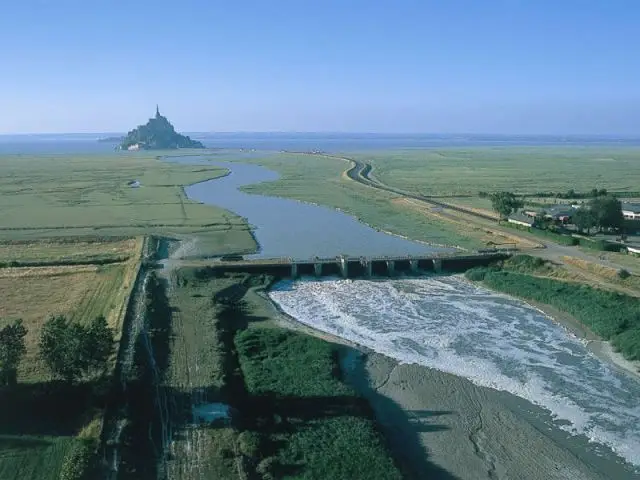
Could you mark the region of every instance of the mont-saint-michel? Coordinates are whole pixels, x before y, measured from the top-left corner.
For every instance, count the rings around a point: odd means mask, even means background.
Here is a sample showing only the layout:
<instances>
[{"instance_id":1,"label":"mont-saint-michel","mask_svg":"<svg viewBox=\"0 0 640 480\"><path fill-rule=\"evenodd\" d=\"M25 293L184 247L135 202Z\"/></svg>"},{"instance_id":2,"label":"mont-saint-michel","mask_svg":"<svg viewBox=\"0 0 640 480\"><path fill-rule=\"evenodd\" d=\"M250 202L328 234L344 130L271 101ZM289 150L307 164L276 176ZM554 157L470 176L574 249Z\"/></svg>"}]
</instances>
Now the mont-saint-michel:
<instances>
[{"instance_id":1,"label":"mont-saint-michel","mask_svg":"<svg viewBox=\"0 0 640 480\"><path fill-rule=\"evenodd\" d=\"M206 148L201 142L192 139L188 136L182 135L176 132L174 126L170 123L166 117L160 114L159 108L157 105L155 116L148 121L145 125L141 125L129 132L119 145L117 149L130 151L141 150L169 149L190 148Z\"/></svg>"}]
</instances>

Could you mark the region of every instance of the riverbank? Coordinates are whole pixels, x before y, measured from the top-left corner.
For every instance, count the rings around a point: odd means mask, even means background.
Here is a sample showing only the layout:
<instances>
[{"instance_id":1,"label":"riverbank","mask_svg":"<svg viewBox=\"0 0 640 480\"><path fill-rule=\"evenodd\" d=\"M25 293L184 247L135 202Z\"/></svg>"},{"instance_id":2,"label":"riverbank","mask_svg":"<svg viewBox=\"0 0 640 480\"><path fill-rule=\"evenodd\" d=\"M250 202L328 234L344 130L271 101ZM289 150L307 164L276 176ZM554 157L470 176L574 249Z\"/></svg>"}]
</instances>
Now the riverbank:
<instances>
[{"instance_id":1,"label":"riverbank","mask_svg":"<svg viewBox=\"0 0 640 480\"><path fill-rule=\"evenodd\" d=\"M590 351L603 360L640 380L640 342L636 333L638 326L638 308L637 299L621 293L598 289L585 285L561 281L550 277L534 275L530 272L520 272L507 262L501 267L471 269L465 274L466 280L492 290L518 298L532 306L585 342ZM532 257L520 256L521 261L528 262Z\"/></svg>"},{"instance_id":2,"label":"riverbank","mask_svg":"<svg viewBox=\"0 0 640 480\"><path fill-rule=\"evenodd\" d=\"M632 361L628 360L620 353L616 351L610 341L604 340L594 333L586 326L573 316L550 305L532 301L524 301L544 314L551 320L561 325L569 332L573 335L585 341L588 349L600 359L614 366L640 381L640 361Z\"/></svg>"}]
</instances>

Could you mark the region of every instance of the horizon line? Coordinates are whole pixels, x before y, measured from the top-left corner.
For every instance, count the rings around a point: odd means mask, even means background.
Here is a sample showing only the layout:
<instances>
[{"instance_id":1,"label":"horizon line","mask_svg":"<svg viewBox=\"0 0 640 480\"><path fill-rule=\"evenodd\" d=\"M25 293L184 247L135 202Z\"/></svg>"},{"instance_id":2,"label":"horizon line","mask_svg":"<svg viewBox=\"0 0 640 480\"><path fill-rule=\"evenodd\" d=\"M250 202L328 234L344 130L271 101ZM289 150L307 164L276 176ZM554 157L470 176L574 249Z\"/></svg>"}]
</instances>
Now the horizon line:
<instances>
[{"instance_id":1,"label":"horizon line","mask_svg":"<svg viewBox=\"0 0 640 480\"><path fill-rule=\"evenodd\" d=\"M493 136L512 137L516 136L529 137L597 137L640 138L640 132L633 134L609 133L511 133L489 132L448 132L408 131L404 132L364 131L336 131L312 130L308 131L288 130L236 130L234 131L184 131L183 134L192 135L249 135L253 134L266 135L280 135L284 134L305 135L364 135L381 136L385 135L394 136L422 135L427 136ZM94 132L29 132L7 133L0 132L0 137L58 136L81 135L85 136L94 135L100 136L111 135L127 136L127 132L107 131L96 131Z\"/></svg>"}]
</instances>

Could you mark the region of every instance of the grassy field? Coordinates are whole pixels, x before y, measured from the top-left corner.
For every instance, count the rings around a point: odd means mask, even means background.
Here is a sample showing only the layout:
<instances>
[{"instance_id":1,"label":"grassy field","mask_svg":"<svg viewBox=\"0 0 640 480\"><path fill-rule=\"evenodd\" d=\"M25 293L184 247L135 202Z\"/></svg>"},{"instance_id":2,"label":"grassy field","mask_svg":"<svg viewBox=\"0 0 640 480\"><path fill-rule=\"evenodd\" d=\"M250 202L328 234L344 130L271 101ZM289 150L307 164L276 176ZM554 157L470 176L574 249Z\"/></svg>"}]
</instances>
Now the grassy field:
<instances>
[{"instance_id":1,"label":"grassy field","mask_svg":"<svg viewBox=\"0 0 640 480\"><path fill-rule=\"evenodd\" d=\"M440 196L476 195L481 191L491 192L503 190L532 195L537 192L566 192L570 189L577 191L589 191L593 188L605 188L610 191L621 192L636 192L640 183L640 169L637 164L640 159L640 149L635 148L595 147L477 147L473 148L439 148L353 155L372 164L374 176L389 185L426 195Z\"/></svg>"},{"instance_id":2,"label":"grassy field","mask_svg":"<svg viewBox=\"0 0 640 480\"><path fill-rule=\"evenodd\" d=\"M17 262L21 264L52 264L95 263L123 261L129 259L134 252L139 251L135 244L140 240L129 238L113 241L81 239L66 240L62 238L56 241L46 240L6 242L0 244L0 262L8 263Z\"/></svg>"},{"instance_id":3,"label":"grassy field","mask_svg":"<svg viewBox=\"0 0 640 480\"><path fill-rule=\"evenodd\" d=\"M222 338L223 328L212 300L212 296L237 284L239 279L224 278L207 280L200 280L189 274L181 274L181 281L172 288L169 297L172 306L171 323L172 334L169 349L169 361L164 385L171 393L176 411L186 411L186 417L174 414L174 428L177 432L172 442L172 454L167 468L170 479L192 479L196 473L199 478L241 479L236 464L239 460L236 446L239 433L235 428L228 426L213 428L203 425L197 427L188 424L192 404L226 401L224 393L228 381L225 363L230 353L228 339ZM189 283L182 285L183 280Z\"/></svg>"},{"instance_id":4,"label":"grassy field","mask_svg":"<svg viewBox=\"0 0 640 480\"><path fill-rule=\"evenodd\" d=\"M219 177L227 172L223 169L211 166L177 164L164 161L147 154L71 156L0 156L0 200L3 206L0 212L0 240L27 240L57 237L117 236L126 237L151 234L180 237L186 235L201 234L200 248L205 254L224 253L231 251L254 251L255 243L244 220L225 210L193 202L187 199L183 189L184 185ZM126 184L132 180L140 180L142 187L132 188Z\"/></svg>"},{"instance_id":5,"label":"grassy field","mask_svg":"<svg viewBox=\"0 0 640 480\"><path fill-rule=\"evenodd\" d=\"M50 315L63 314L78 322L85 322L104 314L119 340L127 301L136 276L143 242L141 238L113 242L73 243L38 242L34 244L5 244L0 247L4 257L22 261L58 261L66 259L103 259L109 257L126 258L123 262L104 265L62 265L35 267L0 268L0 328L7 321L20 317L28 330L26 341L27 351L20 365L18 376L19 385L11 389L0 389L0 479L58 479L65 459L79 444L76 436L83 430L87 434L87 425L96 425L91 434L96 439L100 432L101 406L95 397L90 381L70 386L51 382L51 375L38 357L38 344L41 327Z\"/></svg>"},{"instance_id":6,"label":"grassy field","mask_svg":"<svg viewBox=\"0 0 640 480\"><path fill-rule=\"evenodd\" d=\"M382 230L405 236L411 239L442 245L459 246L473 249L482 246L482 242L473 237L461 233L445 221L425 215L397 204L398 195L369 188L351 181L344 175L344 171L349 167L349 163L338 159L317 156L294 154L282 154L247 160L279 172L283 176L278 181L259 184L246 187L242 190L249 192L295 199L336 208L355 216L365 223Z\"/></svg>"}]
</instances>

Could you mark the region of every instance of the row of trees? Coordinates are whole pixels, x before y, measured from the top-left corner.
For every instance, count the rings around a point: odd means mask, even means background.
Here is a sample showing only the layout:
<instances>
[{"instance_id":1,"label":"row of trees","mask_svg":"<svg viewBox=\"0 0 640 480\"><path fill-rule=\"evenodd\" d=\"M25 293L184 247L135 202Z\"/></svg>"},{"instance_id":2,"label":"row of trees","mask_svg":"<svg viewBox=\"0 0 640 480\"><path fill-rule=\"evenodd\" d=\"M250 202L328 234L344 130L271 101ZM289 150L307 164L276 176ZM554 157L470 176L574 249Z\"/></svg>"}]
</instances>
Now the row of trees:
<instances>
[{"instance_id":1,"label":"row of trees","mask_svg":"<svg viewBox=\"0 0 640 480\"><path fill-rule=\"evenodd\" d=\"M541 198L549 198L572 199L578 199L595 198L599 196L606 196L608 193L607 189L602 188L602 189L593 188L590 192L577 192L573 189L571 189L566 192L538 192L527 195L529 196ZM492 195L485 191L479 191L479 198L487 198Z\"/></svg>"},{"instance_id":2,"label":"row of trees","mask_svg":"<svg viewBox=\"0 0 640 480\"><path fill-rule=\"evenodd\" d=\"M85 376L104 372L108 365L108 360L114 349L114 336L104 316L97 317L87 325L72 322L62 315L57 315L49 318L44 324L39 341L39 355L53 375L70 383ZM14 385L17 381L17 369L26 351L25 338L28 332L20 319L0 329L0 385Z\"/></svg>"},{"instance_id":3,"label":"row of trees","mask_svg":"<svg viewBox=\"0 0 640 480\"><path fill-rule=\"evenodd\" d=\"M587 230L588 234L592 228L598 228L600 231L605 230L620 230L624 225L624 218L622 212L622 206L620 200L612 196L608 195L595 198L589 201L588 206L580 208L576 211L572 218L572 222L580 232Z\"/></svg>"}]
</instances>

